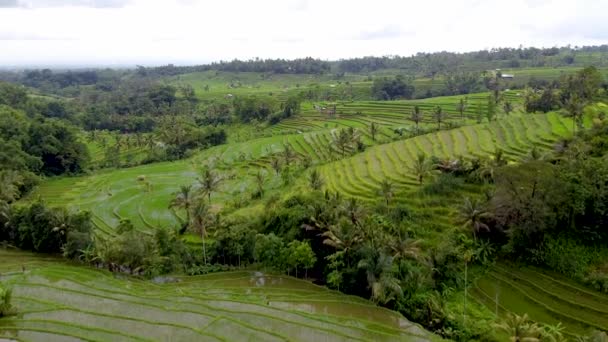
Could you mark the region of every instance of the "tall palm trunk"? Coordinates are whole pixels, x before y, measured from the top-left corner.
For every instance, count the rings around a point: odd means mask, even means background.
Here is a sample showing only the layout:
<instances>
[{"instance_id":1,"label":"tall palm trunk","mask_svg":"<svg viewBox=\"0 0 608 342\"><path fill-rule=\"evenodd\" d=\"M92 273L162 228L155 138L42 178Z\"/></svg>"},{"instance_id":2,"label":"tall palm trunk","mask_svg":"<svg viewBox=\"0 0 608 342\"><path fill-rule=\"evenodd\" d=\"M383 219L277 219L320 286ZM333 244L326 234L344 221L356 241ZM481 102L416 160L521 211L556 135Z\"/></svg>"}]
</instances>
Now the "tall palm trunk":
<instances>
[{"instance_id":1,"label":"tall palm trunk","mask_svg":"<svg viewBox=\"0 0 608 342\"><path fill-rule=\"evenodd\" d=\"M206 250L205 243L204 230L201 234L203 246L203 250L204 264L207 265Z\"/></svg>"}]
</instances>

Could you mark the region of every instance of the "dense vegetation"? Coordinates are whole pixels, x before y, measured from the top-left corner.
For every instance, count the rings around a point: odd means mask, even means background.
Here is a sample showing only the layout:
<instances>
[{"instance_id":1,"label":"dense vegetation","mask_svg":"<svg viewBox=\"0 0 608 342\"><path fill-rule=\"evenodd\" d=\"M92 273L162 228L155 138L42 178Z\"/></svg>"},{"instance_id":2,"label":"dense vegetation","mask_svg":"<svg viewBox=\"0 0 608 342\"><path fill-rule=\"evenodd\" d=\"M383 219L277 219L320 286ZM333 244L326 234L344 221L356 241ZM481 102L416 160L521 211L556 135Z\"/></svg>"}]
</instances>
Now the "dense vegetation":
<instances>
[{"instance_id":1,"label":"dense vegetation","mask_svg":"<svg viewBox=\"0 0 608 342\"><path fill-rule=\"evenodd\" d=\"M464 341L528 337L540 340L556 340L608 329L604 318L587 317L588 306L604 315L603 309L582 303L580 320L554 313L575 295L555 277L527 276L523 264L559 274L598 291L580 300L606 300L608 277L606 273L608 204L608 120L605 116L606 82L601 68L585 67L544 80L528 80L526 90L506 90L512 85L492 63L509 61L538 66L541 61L576 64L565 55L603 52L604 47L572 49L503 49L465 54L441 53L408 57L363 58L334 64L312 60L229 62L192 70L188 67L144 68L119 74L109 71L96 79L89 71L60 76L42 70L18 80L32 89L0 82L0 181L0 240L24 250L56 254L113 271L151 278L168 273L198 275L238 268L255 269L309 279L330 288L369 299L446 338ZM411 62L417 66L408 71L349 78L345 73L329 77L324 84L287 86L256 73L263 86L248 85L246 72L277 72L274 68L299 68L280 71L301 82L300 74L321 74L336 66L343 72L407 69ZM420 90L419 76L441 77L441 88L433 92L452 96L412 100ZM502 305L490 296L492 284L500 284L513 293L529 293L529 300ZM214 90L228 71L245 72L219 92ZM565 292L561 300L548 301L551 293ZM42 91L62 96L33 95ZM206 77L201 83L188 77Z\"/></svg>"}]
</instances>

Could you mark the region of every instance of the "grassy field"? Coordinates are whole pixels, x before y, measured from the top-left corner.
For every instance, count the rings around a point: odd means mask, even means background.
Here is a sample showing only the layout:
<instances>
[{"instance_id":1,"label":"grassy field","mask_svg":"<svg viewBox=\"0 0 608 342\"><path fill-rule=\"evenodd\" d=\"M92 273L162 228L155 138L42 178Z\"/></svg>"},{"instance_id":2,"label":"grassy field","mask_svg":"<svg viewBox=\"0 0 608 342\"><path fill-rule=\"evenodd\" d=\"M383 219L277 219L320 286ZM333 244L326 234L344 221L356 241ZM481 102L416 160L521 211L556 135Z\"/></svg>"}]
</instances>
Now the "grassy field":
<instances>
[{"instance_id":1,"label":"grassy field","mask_svg":"<svg viewBox=\"0 0 608 342\"><path fill-rule=\"evenodd\" d=\"M560 322L566 327L566 332L572 335L582 335L587 334L592 330L608 330L608 296L583 287L562 276L546 271L529 267L521 267L513 265L499 264L486 275L477 281L471 291L473 298L500 316L510 312L516 313L520 315L526 313L535 321L547 324L555 325Z\"/></svg>"},{"instance_id":2,"label":"grassy field","mask_svg":"<svg viewBox=\"0 0 608 342\"><path fill-rule=\"evenodd\" d=\"M369 301L335 292L302 280L258 272L242 271L219 273L203 276L157 278L149 282L124 276L118 277L108 272L67 264L52 258L42 258L31 254L0 249L0 279L14 285L13 302L19 314L0 320L0 340L17 341L184 341L204 340L233 341L297 341L301 340L336 341L427 341L437 339L395 312L372 305Z\"/></svg>"}]
</instances>

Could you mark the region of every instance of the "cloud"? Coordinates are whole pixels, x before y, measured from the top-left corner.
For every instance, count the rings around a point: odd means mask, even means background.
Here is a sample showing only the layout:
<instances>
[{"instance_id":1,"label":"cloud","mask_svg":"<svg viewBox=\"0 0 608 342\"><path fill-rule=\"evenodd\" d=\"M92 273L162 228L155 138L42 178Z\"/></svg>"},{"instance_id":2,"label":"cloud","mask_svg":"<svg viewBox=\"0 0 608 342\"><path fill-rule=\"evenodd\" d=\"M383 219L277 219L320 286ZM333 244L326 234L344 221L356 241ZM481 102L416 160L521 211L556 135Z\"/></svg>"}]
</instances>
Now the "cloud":
<instances>
[{"instance_id":1,"label":"cloud","mask_svg":"<svg viewBox=\"0 0 608 342\"><path fill-rule=\"evenodd\" d=\"M15 5L6 7L20 7L33 9L38 8L69 7L79 7L102 8L118 8L123 7L130 3L130 0L0 0L0 8L3 1Z\"/></svg>"},{"instance_id":2,"label":"cloud","mask_svg":"<svg viewBox=\"0 0 608 342\"><path fill-rule=\"evenodd\" d=\"M496 47L608 44L608 23L601 15L608 12L608 1L586 0L460 0L427 0L421 1L385 0L267 0L259 1L239 0L0 0L0 65L31 64L137 64L196 63L237 58L293 58L309 56L327 59L349 58L365 55L404 55L445 50L461 52Z\"/></svg>"},{"instance_id":3,"label":"cloud","mask_svg":"<svg viewBox=\"0 0 608 342\"><path fill-rule=\"evenodd\" d=\"M377 30L365 31L359 33L356 37L356 39L365 40L388 39L401 37L404 33L398 26L394 25L387 25Z\"/></svg>"},{"instance_id":4,"label":"cloud","mask_svg":"<svg viewBox=\"0 0 608 342\"><path fill-rule=\"evenodd\" d=\"M10 8L19 7L19 4L17 0L0 0L0 8Z\"/></svg>"}]
</instances>

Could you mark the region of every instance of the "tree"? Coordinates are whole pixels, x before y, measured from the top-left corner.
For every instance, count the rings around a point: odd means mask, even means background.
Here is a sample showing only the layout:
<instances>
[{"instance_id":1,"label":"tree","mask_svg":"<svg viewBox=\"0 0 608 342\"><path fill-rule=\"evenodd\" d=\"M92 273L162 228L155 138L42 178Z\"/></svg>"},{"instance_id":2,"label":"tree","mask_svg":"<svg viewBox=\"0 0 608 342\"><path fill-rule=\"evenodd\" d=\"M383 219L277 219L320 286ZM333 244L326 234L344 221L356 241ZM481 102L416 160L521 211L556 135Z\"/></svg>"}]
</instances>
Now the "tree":
<instances>
[{"instance_id":1,"label":"tree","mask_svg":"<svg viewBox=\"0 0 608 342\"><path fill-rule=\"evenodd\" d=\"M463 97L465 98L460 98L459 102L457 105L457 109L460 114L461 120L464 121L464 113L468 107L468 97Z\"/></svg>"},{"instance_id":2,"label":"tree","mask_svg":"<svg viewBox=\"0 0 608 342\"><path fill-rule=\"evenodd\" d=\"M298 275L298 268L301 267L305 268L305 277L307 277L307 270L312 267L313 267L316 262L316 256L309 243L297 240L294 240L288 244L286 252L287 254L287 262L290 268L294 268L296 278Z\"/></svg>"},{"instance_id":3,"label":"tree","mask_svg":"<svg viewBox=\"0 0 608 342\"><path fill-rule=\"evenodd\" d=\"M436 106L434 110L434 118L438 125L438 130L442 129L441 128L441 124L445 119L445 114L444 114L442 109L440 106Z\"/></svg>"},{"instance_id":4,"label":"tree","mask_svg":"<svg viewBox=\"0 0 608 342\"><path fill-rule=\"evenodd\" d=\"M416 177L422 186L423 181L425 177L431 174L432 170L432 166L429 160L427 160L425 154L419 154L417 159L415 160L413 165L410 169L411 171Z\"/></svg>"},{"instance_id":5,"label":"tree","mask_svg":"<svg viewBox=\"0 0 608 342\"><path fill-rule=\"evenodd\" d=\"M209 203L211 203L211 194L219 189L219 186L221 182L221 178L217 175L209 168L205 168L201 173L201 176L197 177L197 182L199 186L199 194L203 196L207 195Z\"/></svg>"},{"instance_id":6,"label":"tree","mask_svg":"<svg viewBox=\"0 0 608 342\"><path fill-rule=\"evenodd\" d=\"M200 234L202 241L203 259L205 264L207 264L207 260L205 240L205 236L207 236L209 227L212 221L212 218L209 210L209 206L203 200L199 200L192 206L191 211L192 211L190 217L191 217L190 228L196 234Z\"/></svg>"},{"instance_id":7,"label":"tree","mask_svg":"<svg viewBox=\"0 0 608 342\"><path fill-rule=\"evenodd\" d=\"M277 176L278 175L280 174L282 164L280 159L276 157L272 157L270 162L271 166L274 170Z\"/></svg>"},{"instance_id":8,"label":"tree","mask_svg":"<svg viewBox=\"0 0 608 342\"><path fill-rule=\"evenodd\" d=\"M287 167L289 167L291 162L296 159L296 154L290 144L284 144L283 147L283 151L282 153L284 162Z\"/></svg>"},{"instance_id":9,"label":"tree","mask_svg":"<svg viewBox=\"0 0 608 342\"><path fill-rule=\"evenodd\" d=\"M398 296L402 294L402 290L397 279L394 277L393 262L393 257L387 255L383 252L368 246L364 250L365 256L358 262L358 268L365 269L368 285L371 290L371 298L374 302L386 304Z\"/></svg>"},{"instance_id":10,"label":"tree","mask_svg":"<svg viewBox=\"0 0 608 342\"><path fill-rule=\"evenodd\" d=\"M508 116L514 110L513 105L510 101L506 100L503 104L503 109L504 113Z\"/></svg>"},{"instance_id":11,"label":"tree","mask_svg":"<svg viewBox=\"0 0 608 342\"><path fill-rule=\"evenodd\" d=\"M263 197L264 193L264 186L266 182L266 172L260 169L254 176L257 188L257 191L260 197Z\"/></svg>"},{"instance_id":12,"label":"tree","mask_svg":"<svg viewBox=\"0 0 608 342\"><path fill-rule=\"evenodd\" d=\"M350 135L348 133L345 129L341 129L338 134L336 138L335 134L333 137L334 143L341 152L342 156L346 155L345 154L345 149L350 145L351 139Z\"/></svg>"},{"instance_id":13,"label":"tree","mask_svg":"<svg viewBox=\"0 0 608 342\"><path fill-rule=\"evenodd\" d=\"M5 284L0 282L0 318L13 314L13 308L11 303L12 297L12 288Z\"/></svg>"},{"instance_id":14,"label":"tree","mask_svg":"<svg viewBox=\"0 0 608 342\"><path fill-rule=\"evenodd\" d=\"M309 177L309 185L311 189L315 190L319 190L323 187L324 181L320 173L317 169L313 169L310 174Z\"/></svg>"},{"instance_id":15,"label":"tree","mask_svg":"<svg viewBox=\"0 0 608 342\"><path fill-rule=\"evenodd\" d=\"M522 316L508 312L506 319L502 323L494 325L499 329L503 331L509 335L510 341L517 342L534 342L541 341L541 330L542 330L538 324L533 322L529 319L527 313Z\"/></svg>"},{"instance_id":16,"label":"tree","mask_svg":"<svg viewBox=\"0 0 608 342\"><path fill-rule=\"evenodd\" d=\"M489 232L490 230L489 226L483 221L491 217L491 215L481 203L476 199L470 200L472 198L466 197L460 209L459 214L463 227L467 227L472 233L476 243L477 239L477 235L480 231L484 231Z\"/></svg>"},{"instance_id":17,"label":"tree","mask_svg":"<svg viewBox=\"0 0 608 342\"><path fill-rule=\"evenodd\" d=\"M391 199L393 198L394 194L394 190L393 185L388 179L384 179L380 184L380 191L379 189L380 194L384 197L387 206L388 206Z\"/></svg>"},{"instance_id":18,"label":"tree","mask_svg":"<svg viewBox=\"0 0 608 342\"><path fill-rule=\"evenodd\" d=\"M372 122L369 127L369 131L373 141L377 140L376 139L376 135L378 134L379 130L379 125L374 122Z\"/></svg>"},{"instance_id":19,"label":"tree","mask_svg":"<svg viewBox=\"0 0 608 342\"><path fill-rule=\"evenodd\" d=\"M486 114L488 121L489 122L496 118L496 102L494 98L493 98L492 95L488 96L488 106Z\"/></svg>"},{"instance_id":20,"label":"tree","mask_svg":"<svg viewBox=\"0 0 608 342\"><path fill-rule=\"evenodd\" d=\"M573 120L573 135L577 134L576 133L576 126L581 124L582 119L583 111L586 105L584 101L574 94L573 96L569 97L564 105L565 108L568 114Z\"/></svg>"},{"instance_id":21,"label":"tree","mask_svg":"<svg viewBox=\"0 0 608 342\"><path fill-rule=\"evenodd\" d=\"M186 220L182 224L182 228L180 231L180 235L186 230L190 223L190 209L192 205L193 201L192 194L192 185L181 185L180 189L176 195L177 196L170 201L169 208L171 209L173 208L184 209L186 213Z\"/></svg>"},{"instance_id":22,"label":"tree","mask_svg":"<svg viewBox=\"0 0 608 342\"><path fill-rule=\"evenodd\" d=\"M412 111L410 119L415 123L416 127L416 134L420 133L419 132L419 123L422 121L423 117L422 113L418 105L415 105Z\"/></svg>"}]
</instances>

